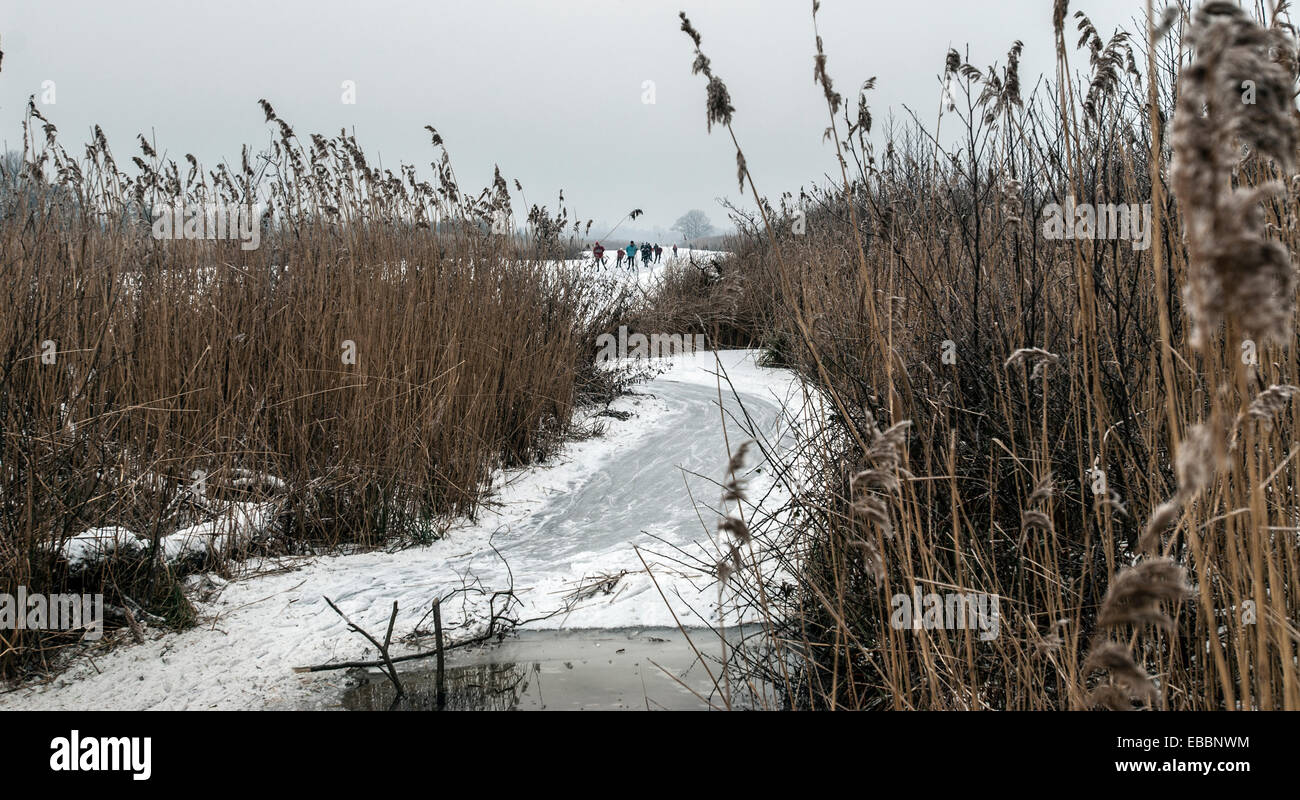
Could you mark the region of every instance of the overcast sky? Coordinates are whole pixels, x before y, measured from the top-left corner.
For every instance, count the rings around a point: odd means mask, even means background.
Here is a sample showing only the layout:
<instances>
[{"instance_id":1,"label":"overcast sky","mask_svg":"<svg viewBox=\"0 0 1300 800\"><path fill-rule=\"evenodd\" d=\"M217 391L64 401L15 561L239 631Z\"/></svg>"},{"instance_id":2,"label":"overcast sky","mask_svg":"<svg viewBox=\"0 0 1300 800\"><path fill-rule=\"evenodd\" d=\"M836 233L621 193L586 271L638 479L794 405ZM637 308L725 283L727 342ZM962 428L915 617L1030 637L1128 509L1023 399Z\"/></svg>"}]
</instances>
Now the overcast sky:
<instances>
[{"instance_id":1,"label":"overcast sky","mask_svg":"<svg viewBox=\"0 0 1300 800\"><path fill-rule=\"evenodd\" d=\"M432 124L443 134L463 188L477 190L491 182L493 165L522 183L526 202L551 204L561 188L575 216L613 222L635 206L646 210L640 228L669 227L684 210L701 207L718 225L726 219L715 198L738 199L733 150L724 132L705 133L704 80L691 74L692 44L679 29L678 10L685 10L703 37L703 48L728 86L737 110L734 126L761 191L772 196L817 180L834 167L831 145L822 142L827 110L812 77L813 31L808 0L672 0L438 1L245 0L145 2L141 0L0 0L0 142L18 148L26 98L54 80L56 104L42 108L68 146L85 142L94 123L101 124L120 163L137 154L134 135L143 131L178 161L191 151L209 168L224 157L236 162L241 144L265 145L271 135L256 101L264 96L299 135L354 130L366 153L389 167L414 162L428 178L434 153L423 125ZM939 102L938 76L947 47L969 48L975 65L1002 63L1013 39L1025 40L1021 83L1052 69L1051 0L824 0L819 19L835 87L851 99L864 78L879 77L871 102L878 125L905 103L931 123ZM1142 12L1143 0L1075 0L1070 9L1088 12L1104 35ZM356 81L356 104L341 103L344 80ZM646 103L645 81L653 81L653 103Z\"/></svg>"}]
</instances>

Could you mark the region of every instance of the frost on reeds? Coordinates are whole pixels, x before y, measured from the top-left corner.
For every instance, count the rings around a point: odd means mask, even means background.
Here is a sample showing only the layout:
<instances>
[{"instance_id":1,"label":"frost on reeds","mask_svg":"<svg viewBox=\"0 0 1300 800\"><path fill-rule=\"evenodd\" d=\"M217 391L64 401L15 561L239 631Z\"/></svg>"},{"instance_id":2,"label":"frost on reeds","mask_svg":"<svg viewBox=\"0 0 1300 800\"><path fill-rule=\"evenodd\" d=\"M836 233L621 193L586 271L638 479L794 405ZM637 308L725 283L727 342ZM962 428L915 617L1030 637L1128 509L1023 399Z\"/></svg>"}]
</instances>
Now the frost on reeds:
<instances>
[{"instance_id":1,"label":"frost on reeds","mask_svg":"<svg viewBox=\"0 0 1300 800\"><path fill-rule=\"evenodd\" d=\"M1272 159L1287 172L1293 163L1298 134L1292 89L1294 77L1277 54L1294 53L1295 43L1279 28L1264 28L1248 18L1240 8L1228 2L1210 2L1199 8L1186 41L1195 49L1195 60L1182 70L1172 133L1172 187L1184 215L1190 260L1185 299L1193 325L1191 343L1202 347L1208 334L1226 317L1239 321L1246 336L1283 342L1290 336L1296 280L1289 253L1282 244L1267 239L1261 201L1282 189L1278 181L1256 186L1231 186L1240 146L1247 146L1254 155Z\"/></svg>"}]
</instances>

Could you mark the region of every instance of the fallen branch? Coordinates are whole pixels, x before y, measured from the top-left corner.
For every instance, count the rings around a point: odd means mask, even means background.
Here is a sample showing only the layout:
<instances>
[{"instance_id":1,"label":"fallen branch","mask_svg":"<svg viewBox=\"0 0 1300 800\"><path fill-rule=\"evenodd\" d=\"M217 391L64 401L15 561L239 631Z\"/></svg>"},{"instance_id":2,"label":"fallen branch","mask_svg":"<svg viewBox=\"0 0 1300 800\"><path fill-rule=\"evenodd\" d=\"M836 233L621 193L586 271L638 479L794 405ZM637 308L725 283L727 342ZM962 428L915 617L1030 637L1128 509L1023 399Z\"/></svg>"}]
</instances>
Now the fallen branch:
<instances>
[{"instance_id":1,"label":"fallen branch","mask_svg":"<svg viewBox=\"0 0 1300 800\"><path fill-rule=\"evenodd\" d=\"M367 632L351 621L335 604L330 598L324 597L327 603L348 625L349 629L361 635L377 647L382 657L381 663L385 668L386 673L396 690L396 700L405 696L405 691L398 677L394 664L394 660L389 657L389 650L398 610L398 603L394 601L385 639L382 644ZM295 667L295 672L301 671Z\"/></svg>"},{"instance_id":2,"label":"fallen branch","mask_svg":"<svg viewBox=\"0 0 1300 800\"><path fill-rule=\"evenodd\" d=\"M391 658L384 652L384 657L378 660L337 662L307 666L293 667L293 673L309 673L354 668L388 667L394 664L434 657L442 652L485 643L495 638L500 638L520 626L547 619L561 613L562 609L544 615L524 620L519 620L508 616L503 612L491 611L486 631L479 635L462 641L444 644L431 650ZM514 601L513 592L499 591L494 593L490 609L494 607L496 597L503 595ZM498 629L498 620L507 623ZM445 597L437 601L440 613L440 606ZM441 621L439 612L438 627Z\"/></svg>"}]
</instances>

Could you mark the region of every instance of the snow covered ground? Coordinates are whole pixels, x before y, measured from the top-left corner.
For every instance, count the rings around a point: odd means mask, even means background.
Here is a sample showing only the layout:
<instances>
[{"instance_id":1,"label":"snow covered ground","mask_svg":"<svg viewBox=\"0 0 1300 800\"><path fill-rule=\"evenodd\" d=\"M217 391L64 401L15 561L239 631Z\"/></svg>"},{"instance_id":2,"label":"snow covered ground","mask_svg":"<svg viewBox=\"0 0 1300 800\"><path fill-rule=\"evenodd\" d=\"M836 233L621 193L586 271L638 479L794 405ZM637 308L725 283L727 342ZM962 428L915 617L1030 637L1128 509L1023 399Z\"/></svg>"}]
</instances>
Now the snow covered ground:
<instances>
[{"instance_id":1,"label":"snow covered ground","mask_svg":"<svg viewBox=\"0 0 1300 800\"><path fill-rule=\"evenodd\" d=\"M720 383L724 410L719 410L718 362L729 379L758 435L774 443L786 437L784 408L802 406L798 386L788 372L757 367L755 350L683 354L663 363L667 370L610 406L628 418L600 417L605 434L571 443L555 462L499 475L493 505L474 522L465 522L431 545L399 551L278 560L245 566L250 573L230 583L208 580L208 590L194 596L202 619L197 627L181 633L153 632L143 644L124 644L79 661L49 684L0 694L0 709L239 709L315 707L341 690L344 672L294 674L292 667L376 656L323 601L327 595L355 622L381 636L394 600L400 605L395 638L433 625L426 617L433 599L461 587L472 588L443 604L444 622L452 639L464 638L482 623L492 591L513 587L523 606L513 614L522 620L541 616L529 628L620 628L714 623L719 588L709 569L719 558L715 544L719 482L728 456L724 427L732 450L750 436L728 382ZM751 457L750 501L768 498L746 515L771 513L786 500L779 488L768 495L771 471ZM668 601L664 601L634 548L639 548Z\"/></svg>"},{"instance_id":2,"label":"snow covered ground","mask_svg":"<svg viewBox=\"0 0 1300 800\"><path fill-rule=\"evenodd\" d=\"M672 256L671 245L665 248L660 261L643 267L639 251L636 257L636 271L629 270L625 261L622 267L617 266L616 246L611 246L607 242L605 256L607 263L607 269L610 274L625 275L630 274L634 276L636 286L642 289L648 289L659 280L670 266L677 264L689 264L692 258L698 263L705 263L711 258L726 255L718 251L679 247L677 256ZM583 251L581 258L567 263L571 264L592 265L592 251Z\"/></svg>"}]
</instances>

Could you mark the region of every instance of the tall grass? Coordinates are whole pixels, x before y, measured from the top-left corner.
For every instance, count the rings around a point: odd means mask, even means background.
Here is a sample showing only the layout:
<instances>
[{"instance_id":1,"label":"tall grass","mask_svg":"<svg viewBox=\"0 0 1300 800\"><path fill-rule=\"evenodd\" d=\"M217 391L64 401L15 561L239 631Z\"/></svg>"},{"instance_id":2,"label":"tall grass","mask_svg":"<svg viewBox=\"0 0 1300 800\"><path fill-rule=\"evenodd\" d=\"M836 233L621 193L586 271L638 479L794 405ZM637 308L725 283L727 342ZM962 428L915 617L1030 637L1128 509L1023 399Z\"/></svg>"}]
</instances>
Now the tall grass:
<instances>
[{"instance_id":1,"label":"tall grass","mask_svg":"<svg viewBox=\"0 0 1300 800\"><path fill-rule=\"evenodd\" d=\"M1021 94L1018 40L1001 66L953 51L935 69L949 89L933 128L913 117L872 138L867 81L852 104L835 90L813 13L810 49L842 170L842 182L774 205L764 201L739 144L744 125L693 27L682 17L708 84L708 122L726 127L736 145L740 179L759 207L733 266L770 310L761 325L783 360L819 389L828 422L806 433L790 478L792 522L755 526L764 557L728 577L729 601L775 623L729 655L736 681L762 679L788 707L901 709L1298 708L1297 647L1300 604L1294 386L1300 384L1293 331L1296 186L1288 171L1295 149L1296 44L1284 8L1257 10L1258 24L1230 4L1212 3L1191 16L1150 10L1148 29L1102 38L1088 18L1055 5L1057 74ZM900 629L891 624L891 596L923 590L992 593L1000 599L1000 634L981 642L978 630ZM1152 203L1151 247L1139 250L1123 239L1045 237L1044 206L1077 203ZM897 463L880 455L907 421ZM1243 80L1256 82L1260 106L1241 103ZM792 582L783 592L762 591L783 576Z\"/></svg>"},{"instance_id":2,"label":"tall grass","mask_svg":"<svg viewBox=\"0 0 1300 800\"><path fill-rule=\"evenodd\" d=\"M99 129L79 159L62 148L53 125L31 104L22 156L6 160L0 234L0 592L105 591L108 604L184 621L188 611L174 579L195 566L224 569L230 556L423 541L438 537L452 517L476 513L494 469L544 459L570 431L574 403L601 389L590 359L615 297L552 259L561 256L579 227L564 210L530 209L526 235L492 235L492 222L512 217L503 177L477 196L461 192L444 149L432 184L404 165L397 174L371 166L354 138L312 136L307 145L263 102L274 136L264 152L244 151L241 165L206 171L189 155L180 167L141 136L134 169L122 170ZM190 207L209 202L259 207L260 247L245 251L238 240L158 240L151 233L156 209L179 200ZM86 529L125 527L148 543L84 565L63 558L63 544ZM10 673L76 638L32 631L0 631L0 674ZM181 562L164 560L159 551L167 536L203 524L208 543ZM219 535L248 523L248 508L270 509L239 537Z\"/></svg>"}]
</instances>

